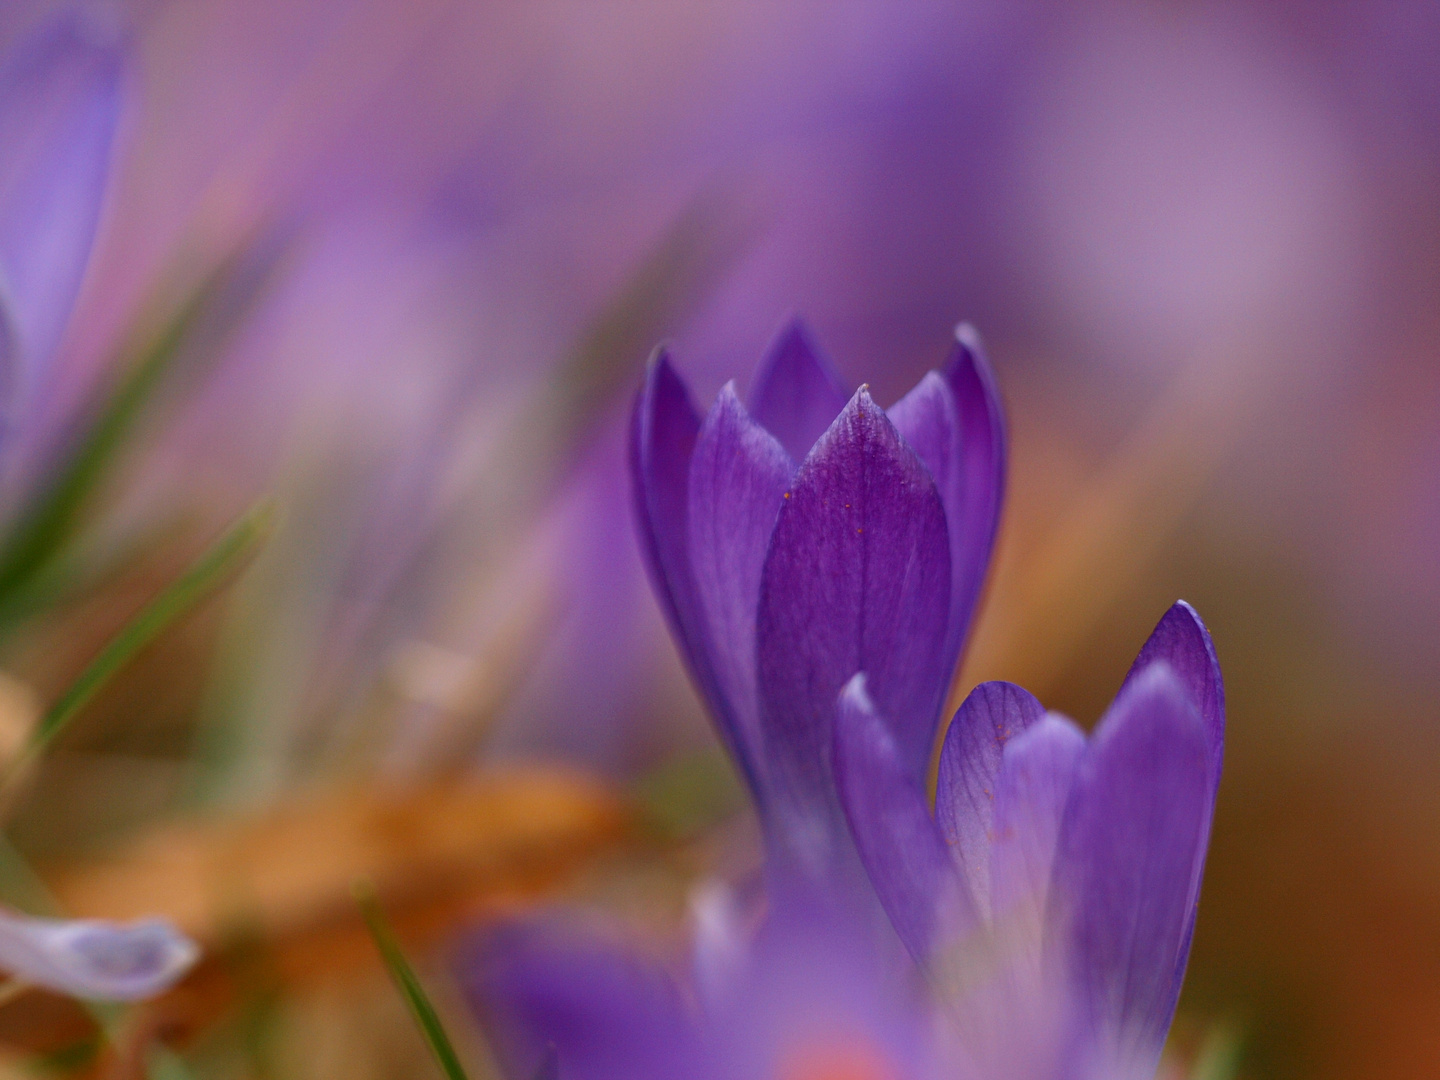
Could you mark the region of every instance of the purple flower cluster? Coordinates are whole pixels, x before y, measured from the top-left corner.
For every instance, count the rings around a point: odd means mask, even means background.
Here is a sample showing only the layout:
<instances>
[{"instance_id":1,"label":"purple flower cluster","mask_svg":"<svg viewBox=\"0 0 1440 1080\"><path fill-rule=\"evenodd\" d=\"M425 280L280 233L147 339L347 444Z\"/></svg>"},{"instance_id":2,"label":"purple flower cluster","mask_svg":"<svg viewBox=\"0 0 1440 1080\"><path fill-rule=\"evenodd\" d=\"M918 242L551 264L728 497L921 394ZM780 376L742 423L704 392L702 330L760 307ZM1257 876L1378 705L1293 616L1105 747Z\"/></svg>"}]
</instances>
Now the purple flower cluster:
<instances>
[{"instance_id":1,"label":"purple flower cluster","mask_svg":"<svg viewBox=\"0 0 1440 1080\"><path fill-rule=\"evenodd\" d=\"M1176 603L1146 642L1113 705L1090 736L1014 684L983 683L963 702L940 744L934 808L925 793L941 713L990 556L1003 489L1005 436L995 384L974 334L963 327L949 361L887 411L862 387L849 397L799 325L786 330L762 364L745 407L730 384L702 421L665 355L653 361L635 408L631 439L637 515L655 586L691 673L754 796L769 843L768 909L758 931L746 933L738 919L702 919L694 973L679 984L626 952L531 925L479 944L466 963L467 981L507 1060L526 1070L552 1045L561 1077L897 1078L943 1075L986 1080L1134 1080L1153 1076L1175 1008L1193 931L1223 751L1224 691L1210 636L1190 606ZM876 926L882 908L894 933Z\"/></svg>"}]
</instances>

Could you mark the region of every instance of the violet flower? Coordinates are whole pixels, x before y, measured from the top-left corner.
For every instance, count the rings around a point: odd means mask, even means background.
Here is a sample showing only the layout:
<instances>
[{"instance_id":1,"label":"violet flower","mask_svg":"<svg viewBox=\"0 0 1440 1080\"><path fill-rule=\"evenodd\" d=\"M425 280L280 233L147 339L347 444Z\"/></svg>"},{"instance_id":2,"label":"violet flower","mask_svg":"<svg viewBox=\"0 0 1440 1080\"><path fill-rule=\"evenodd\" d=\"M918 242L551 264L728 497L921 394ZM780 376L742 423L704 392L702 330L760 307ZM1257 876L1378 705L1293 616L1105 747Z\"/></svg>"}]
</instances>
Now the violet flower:
<instances>
[{"instance_id":1,"label":"violet flower","mask_svg":"<svg viewBox=\"0 0 1440 1080\"><path fill-rule=\"evenodd\" d=\"M674 971L637 949L603 934L552 921L518 924L474 940L460 957L460 979L468 999L485 1023L506 1075L528 1080L548 1063L559 1080L855 1080L926 1080L941 1077L927 1001L870 930L817 892L801 890L772 895L770 912L758 930L747 933L724 891L706 898L691 962Z\"/></svg>"},{"instance_id":2,"label":"violet flower","mask_svg":"<svg viewBox=\"0 0 1440 1080\"><path fill-rule=\"evenodd\" d=\"M1176 603L1148 639L1111 708L1090 737L1017 686L994 682L977 687L957 712L941 748L934 817L924 794L933 727L990 551L1004 455L999 411L983 361L965 338L943 377L932 374L886 416L862 388L825 429L838 389L797 328L772 351L752 392L753 420L728 385L702 425L662 354L636 406L632 449L642 533L662 599L692 672L752 786L782 863L795 854L831 867L840 842L853 848L896 932L925 975L925 993L892 978L888 941L866 918L868 888L853 875L828 874L820 886L785 873L769 877L771 916L755 940L721 933L722 948L703 948L689 995L635 957L581 941L558 942L533 925L492 938L462 963L465 983L511 1068L533 1068L548 1044L566 1080L663 1077L947 1076L967 1080L1144 1080L1154 1075L1188 960L1223 753L1224 689L1210 636L1190 606Z\"/></svg>"},{"instance_id":3,"label":"violet flower","mask_svg":"<svg viewBox=\"0 0 1440 1080\"><path fill-rule=\"evenodd\" d=\"M877 407L864 385L849 398L798 322L781 335L759 367L745 407L729 383L702 422L664 351L653 360L633 413L631 461L641 538L656 589L691 674L753 793L772 838L810 867L824 866L849 846L829 767L835 702L845 682L862 669L907 775L919 784L928 766L940 713L988 564L1002 496L1005 439L998 396L974 332L963 326L943 372L931 372L888 412Z\"/></svg>"},{"instance_id":4,"label":"violet flower","mask_svg":"<svg viewBox=\"0 0 1440 1080\"><path fill-rule=\"evenodd\" d=\"M942 746L934 819L861 675L843 691L835 733L835 767L839 790L863 863L895 927L914 955L953 996L967 1053L981 1061L980 1076L1094 1077L1112 1080L1153 1076L1178 998L1191 942L1223 753L1225 691L1207 630L1190 606L1178 602L1163 618L1137 658L1115 701L1089 738L1067 718L1046 711L1029 693L1009 683L979 685L959 709Z\"/></svg>"},{"instance_id":5,"label":"violet flower","mask_svg":"<svg viewBox=\"0 0 1440 1080\"><path fill-rule=\"evenodd\" d=\"M72 10L51 18L14 46L0 62L0 366L4 366L0 389L9 413L28 400L42 384L65 331L89 261L109 176L111 155L121 109L122 49L115 33L98 14Z\"/></svg>"},{"instance_id":6,"label":"violet flower","mask_svg":"<svg viewBox=\"0 0 1440 1080\"><path fill-rule=\"evenodd\" d=\"M76 300L96 233L120 108L122 55L115 35L81 11L67 11L46 21L0 59L0 409L9 419L17 404L28 405L53 360ZM154 996L178 980L197 958L198 948L167 921L152 919L128 924L36 918L0 911L0 971L20 981L78 997L123 1000Z\"/></svg>"}]
</instances>

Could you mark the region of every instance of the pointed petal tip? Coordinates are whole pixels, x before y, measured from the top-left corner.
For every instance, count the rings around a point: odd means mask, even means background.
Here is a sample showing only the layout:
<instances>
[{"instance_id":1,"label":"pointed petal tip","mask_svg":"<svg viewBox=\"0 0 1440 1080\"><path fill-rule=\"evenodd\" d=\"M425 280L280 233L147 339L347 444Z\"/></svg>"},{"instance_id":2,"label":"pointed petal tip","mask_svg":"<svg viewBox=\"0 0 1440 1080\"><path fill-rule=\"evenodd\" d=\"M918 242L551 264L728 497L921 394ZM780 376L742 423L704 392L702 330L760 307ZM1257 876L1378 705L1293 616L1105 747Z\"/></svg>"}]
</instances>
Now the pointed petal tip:
<instances>
[{"instance_id":1,"label":"pointed petal tip","mask_svg":"<svg viewBox=\"0 0 1440 1080\"><path fill-rule=\"evenodd\" d=\"M933 489L934 483L928 469L899 431L889 415L872 397L869 384L859 386L811 448L805 458L796 460L808 461L814 455L831 455L841 452L843 447L862 445L872 448L866 453L884 448L883 453L902 459L907 470L913 470L917 480L922 474Z\"/></svg>"},{"instance_id":2,"label":"pointed petal tip","mask_svg":"<svg viewBox=\"0 0 1440 1080\"><path fill-rule=\"evenodd\" d=\"M794 460L800 461L844 407L848 396L832 364L820 349L806 324L796 317L784 327L764 353L752 380L747 399L751 414L777 438Z\"/></svg>"},{"instance_id":3,"label":"pointed petal tip","mask_svg":"<svg viewBox=\"0 0 1440 1080\"><path fill-rule=\"evenodd\" d=\"M714 407L718 408L722 406L727 410L735 411L748 417L748 412L739 396L734 379L730 379L720 388Z\"/></svg>"},{"instance_id":4,"label":"pointed petal tip","mask_svg":"<svg viewBox=\"0 0 1440 1080\"><path fill-rule=\"evenodd\" d=\"M776 335L771 347L774 352L793 343L797 344L818 357L819 352L814 331L806 318L798 312L792 312L786 319L780 330Z\"/></svg>"},{"instance_id":5,"label":"pointed petal tip","mask_svg":"<svg viewBox=\"0 0 1440 1080\"><path fill-rule=\"evenodd\" d=\"M644 377L636 397L636 410L644 414L648 422L658 410L677 410L691 413L695 412L688 385L675 366L668 343L660 343L652 352L646 364Z\"/></svg>"},{"instance_id":6,"label":"pointed petal tip","mask_svg":"<svg viewBox=\"0 0 1440 1080\"><path fill-rule=\"evenodd\" d=\"M1175 601L1162 617L1162 622L1166 619L1183 617L1189 619L1200 630L1205 630L1204 622L1192 604L1182 598Z\"/></svg>"},{"instance_id":7,"label":"pointed petal tip","mask_svg":"<svg viewBox=\"0 0 1440 1080\"><path fill-rule=\"evenodd\" d=\"M1122 691L1156 663L1165 662L1182 686L1187 697L1204 719L1218 769L1223 751L1225 720L1225 696L1223 678L1213 640L1202 619L1188 602L1181 600L1171 606L1158 622L1137 656Z\"/></svg>"},{"instance_id":8,"label":"pointed petal tip","mask_svg":"<svg viewBox=\"0 0 1440 1080\"><path fill-rule=\"evenodd\" d=\"M983 356L984 352L982 339L976 327L968 321L962 321L955 326L954 333L955 339L961 346L973 354Z\"/></svg>"},{"instance_id":9,"label":"pointed petal tip","mask_svg":"<svg viewBox=\"0 0 1440 1080\"><path fill-rule=\"evenodd\" d=\"M842 706L859 711L870 713L874 713L874 705L869 695L867 687L867 675L863 672L857 672L843 687L839 699Z\"/></svg>"},{"instance_id":10,"label":"pointed petal tip","mask_svg":"<svg viewBox=\"0 0 1440 1080\"><path fill-rule=\"evenodd\" d=\"M955 343L945 367L945 375L954 387L963 376L969 375L977 380L988 396L995 398L997 406L999 397L995 374L989 359L988 352L978 331L970 323L960 323L956 328L954 334Z\"/></svg>"},{"instance_id":11,"label":"pointed petal tip","mask_svg":"<svg viewBox=\"0 0 1440 1080\"><path fill-rule=\"evenodd\" d=\"M1013 716L1018 723L1008 735L1017 734L1045 715L1046 711L1038 699L1023 686L1003 680L992 680L980 683L973 687L957 710L953 719L958 719L964 714L983 708L997 716Z\"/></svg>"},{"instance_id":12,"label":"pointed petal tip","mask_svg":"<svg viewBox=\"0 0 1440 1080\"><path fill-rule=\"evenodd\" d=\"M646 362L646 376L647 380L658 377L663 371L679 377L675 371L671 354L672 350L668 342L659 342L652 350Z\"/></svg>"},{"instance_id":13,"label":"pointed petal tip","mask_svg":"<svg viewBox=\"0 0 1440 1080\"><path fill-rule=\"evenodd\" d=\"M835 729L832 733L832 752L835 756L837 765L837 781L843 784L843 777L848 771L844 766L845 762L856 757L857 747L864 746L865 757L879 755L889 761L898 762L899 752L894 739L868 691L866 673L860 672L853 676L844 686L837 697Z\"/></svg>"},{"instance_id":14,"label":"pointed petal tip","mask_svg":"<svg viewBox=\"0 0 1440 1080\"><path fill-rule=\"evenodd\" d=\"M1158 621L1137 657L1136 669L1157 659L1169 659L1176 668L1186 668L1189 661L1203 662L1205 666L1213 668L1213 675L1218 681L1220 673L1212 636L1203 620L1193 606L1185 600L1176 600Z\"/></svg>"},{"instance_id":15,"label":"pointed petal tip","mask_svg":"<svg viewBox=\"0 0 1440 1080\"><path fill-rule=\"evenodd\" d=\"M1153 661L1142 670L1131 685L1124 689L1131 694L1151 696L1155 695L1169 697L1182 701L1193 710L1195 705L1178 673L1168 660L1161 658Z\"/></svg>"}]
</instances>

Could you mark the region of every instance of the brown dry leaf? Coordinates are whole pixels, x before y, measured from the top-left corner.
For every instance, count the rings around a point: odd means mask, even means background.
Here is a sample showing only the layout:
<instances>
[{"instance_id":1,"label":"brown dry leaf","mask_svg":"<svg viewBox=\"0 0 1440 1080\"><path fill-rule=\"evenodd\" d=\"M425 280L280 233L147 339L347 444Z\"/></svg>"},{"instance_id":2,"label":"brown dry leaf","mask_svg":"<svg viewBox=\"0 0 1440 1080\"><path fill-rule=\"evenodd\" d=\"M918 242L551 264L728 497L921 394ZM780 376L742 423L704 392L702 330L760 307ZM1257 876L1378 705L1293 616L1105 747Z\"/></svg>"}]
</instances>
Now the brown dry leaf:
<instances>
[{"instance_id":1,"label":"brown dry leaf","mask_svg":"<svg viewBox=\"0 0 1440 1080\"><path fill-rule=\"evenodd\" d=\"M513 872L527 878L539 867L562 867L614 845L626 832L627 810L610 790L579 773L528 768L430 787L393 789L375 783L316 796L248 820L188 823L164 827L101 863L52 870L47 876L63 908L72 915L123 919L163 914L203 942L214 942L228 926L242 925L278 937L351 905L350 888L357 879L369 879L382 897L403 900L478 877L497 883Z\"/></svg>"},{"instance_id":2,"label":"brown dry leaf","mask_svg":"<svg viewBox=\"0 0 1440 1080\"><path fill-rule=\"evenodd\" d=\"M0 671L0 769L6 769L17 760L29 740L41 714L41 705L39 697L33 687L9 674Z\"/></svg>"},{"instance_id":3,"label":"brown dry leaf","mask_svg":"<svg viewBox=\"0 0 1440 1080\"><path fill-rule=\"evenodd\" d=\"M358 879L371 881L409 947L431 943L463 924L511 912L563 884L604 854L617 852L632 835L630 808L606 786L578 773L531 767L419 788L389 788L378 784L317 795L248 820L185 823L164 827L102 863L50 869L46 876L65 911L76 916L128 919L148 915L166 915L207 947L208 957L177 989L140 1009L131 1027L134 1040L183 1040L203 1030L244 994L229 946L238 938L259 944L269 975L296 989L379 974L379 962L351 896ZM0 1009L0 1046L52 1049L86 1035L90 1021L74 1004L35 991Z\"/></svg>"}]
</instances>

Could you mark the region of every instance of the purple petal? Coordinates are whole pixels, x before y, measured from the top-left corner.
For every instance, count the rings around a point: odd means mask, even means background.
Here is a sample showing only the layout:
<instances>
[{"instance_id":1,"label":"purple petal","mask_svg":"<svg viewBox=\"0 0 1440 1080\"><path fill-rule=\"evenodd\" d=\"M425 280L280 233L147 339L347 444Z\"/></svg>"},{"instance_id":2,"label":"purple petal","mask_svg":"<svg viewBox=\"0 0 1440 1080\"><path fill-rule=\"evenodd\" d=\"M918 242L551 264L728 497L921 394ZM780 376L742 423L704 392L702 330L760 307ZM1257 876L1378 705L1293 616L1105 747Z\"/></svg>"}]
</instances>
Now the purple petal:
<instances>
[{"instance_id":1,"label":"purple petal","mask_svg":"<svg viewBox=\"0 0 1440 1080\"><path fill-rule=\"evenodd\" d=\"M1077 765L1086 746L1085 734L1067 718L1051 713L1005 744L993 802L993 833L990 855L991 909L997 919L1021 906L1038 917L1043 912L1053 864L1056 841Z\"/></svg>"},{"instance_id":2,"label":"purple petal","mask_svg":"<svg viewBox=\"0 0 1440 1080\"><path fill-rule=\"evenodd\" d=\"M95 17L71 11L46 23L11 53L0 70L0 267L4 276L4 298L21 366L12 380L11 391L28 392L38 380L59 343L78 293L96 232L120 110L122 54L119 41Z\"/></svg>"},{"instance_id":3,"label":"purple petal","mask_svg":"<svg viewBox=\"0 0 1440 1080\"><path fill-rule=\"evenodd\" d=\"M754 418L775 436L794 461L802 462L822 434L827 431L846 404L848 396L831 365L814 344L803 322L796 318L777 338L761 361L749 393L749 409Z\"/></svg>"},{"instance_id":4,"label":"purple petal","mask_svg":"<svg viewBox=\"0 0 1440 1080\"><path fill-rule=\"evenodd\" d=\"M130 1001L153 997L170 988L193 965L199 954L197 946L165 920L151 919L122 924L96 920L71 920L38 918L0 912L0 969L15 979L79 998Z\"/></svg>"},{"instance_id":5,"label":"purple petal","mask_svg":"<svg viewBox=\"0 0 1440 1080\"><path fill-rule=\"evenodd\" d=\"M776 781L807 814L831 809L830 823L841 824L828 773L835 702L842 687L858 670L867 672L869 693L891 725L904 766L918 781L927 767L937 717L949 679L944 643L949 605L949 558L944 513L930 476L862 386L801 467L781 508L763 571L757 635L759 684L768 763Z\"/></svg>"},{"instance_id":6,"label":"purple petal","mask_svg":"<svg viewBox=\"0 0 1440 1080\"><path fill-rule=\"evenodd\" d=\"M1204 721L1215 784L1219 783L1222 765L1225 724L1225 695L1222 676L1212 639L1197 613L1188 603L1179 600L1164 615L1140 651L1126 678L1126 686L1156 661L1166 661L1184 686Z\"/></svg>"},{"instance_id":7,"label":"purple petal","mask_svg":"<svg viewBox=\"0 0 1440 1080\"><path fill-rule=\"evenodd\" d=\"M1125 687L1097 729L1079 765L1057 843L1049 901L1046 955L1067 966L1076 994L1080 1021L1107 1065L1124 1075L1153 1074L1179 996L1174 974L1193 914L1192 871L1210 813L1208 752L1202 721L1179 678L1164 662L1156 662Z\"/></svg>"},{"instance_id":8,"label":"purple petal","mask_svg":"<svg viewBox=\"0 0 1440 1080\"><path fill-rule=\"evenodd\" d=\"M1023 688L1006 682L988 682L974 688L956 712L942 745L937 783L936 818L980 906L987 911L990 894L990 839L993 816L993 802L1006 743L1026 730L1044 715L1044 706Z\"/></svg>"},{"instance_id":9,"label":"purple petal","mask_svg":"<svg viewBox=\"0 0 1440 1080\"><path fill-rule=\"evenodd\" d=\"M957 343L943 376L929 372L913 390L888 411L893 422L931 472L946 510L952 565L950 647L957 659L979 597L991 556L1002 501L1005 465L1005 435L1002 410L992 375L973 329L966 325L957 329Z\"/></svg>"},{"instance_id":10,"label":"purple petal","mask_svg":"<svg viewBox=\"0 0 1440 1080\"><path fill-rule=\"evenodd\" d=\"M662 349L652 360L632 412L630 455L636 522L651 581L691 677L714 715L720 734L743 773L755 788L750 755L732 720L732 711L718 684L689 554L689 475L701 423L687 390Z\"/></svg>"},{"instance_id":11,"label":"purple petal","mask_svg":"<svg viewBox=\"0 0 1440 1080\"><path fill-rule=\"evenodd\" d=\"M765 553L794 465L776 439L749 417L730 384L724 387L699 433L691 460L689 480L689 551L697 598L705 618L709 654L721 695L727 706L733 740L745 753L758 776L759 725L756 686L756 618Z\"/></svg>"},{"instance_id":12,"label":"purple petal","mask_svg":"<svg viewBox=\"0 0 1440 1080\"><path fill-rule=\"evenodd\" d=\"M859 1076L921 1078L939 1076L931 1061L932 1019L914 993L914 965L893 940L876 933L872 910L860 912L829 884L818 889L793 882L769 892L767 916L750 948L746 976L724 1008L716 1008L707 1017L708 1053L723 1080L799 1080L803 1077Z\"/></svg>"},{"instance_id":13,"label":"purple petal","mask_svg":"<svg viewBox=\"0 0 1440 1080\"><path fill-rule=\"evenodd\" d=\"M533 1075L532 1080L560 1080L558 1057L558 1053L553 1045L548 1048L540 1065Z\"/></svg>"},{"instance_id":14,"label":"purple petal","mask_svg":"<svg viewBox=\"0 0 1440 1080\"><path fill-rule=\"evenodd\" d=\"M856 675L840 694L836 720L834 762L837 789L859 854L876 892L902 941L919 962L924 963L931 953L938 932L959 936L975 925L974 907L938 827L929 815L924 792L914 776L904 766L893 739L866 692L864 674Z\"/></svg>"},{"instance_id":15,"label":"purple petal","mask_svg":"<svg viewBox=\"0 0 1440 1080\"><path fill-rule=\"evenodd\" d=\"M515 1076L534 1075L551 1053L564 1080L612 1080L619 1077L694 1075L694 1031L671 979L622 947L555 926L513 926L462 948L457 977L472 1007L485 1021L500 1056Z\"/></svg>"},{"instance_id":16,"label":"purple petal","mask_svg":"<svg viewBox=\"0 0 1440 1080\"><path fill-rule=\"evenodd\" d=\"M1205 815L1204 833L1196 855L1191 878L1190 918L1174 975L1174 993L1178 995L1185 971L1208 849L1210 828L1222 770L1225 723L1225 696L1222 676L1211 637L1198 615L1189 604L1179 601L1166 612L1142 648L1125 681L1126 687L1157 661L1166 663L1178 677L1198 709L1204 725L1210 762L1209 806Z\"/></svg>"},{"instance_id":17,"label":"purple petal","mask_svg":"<svg viewBox=\"0 0 1440 1080\"><path fill-rule=\"evenodd\" d=\"M1004 495L1007 455L1007 435L1002 404L995 379L977 332L968 324L961 324L956 331L957 343L943 373L955 397L962 432L960 482L946 509L955 530L961 534L955 548L964 554L957 564L956 604L962 628L967 628L978 601L996 536Z\"/></svg>"}]
</instances>

